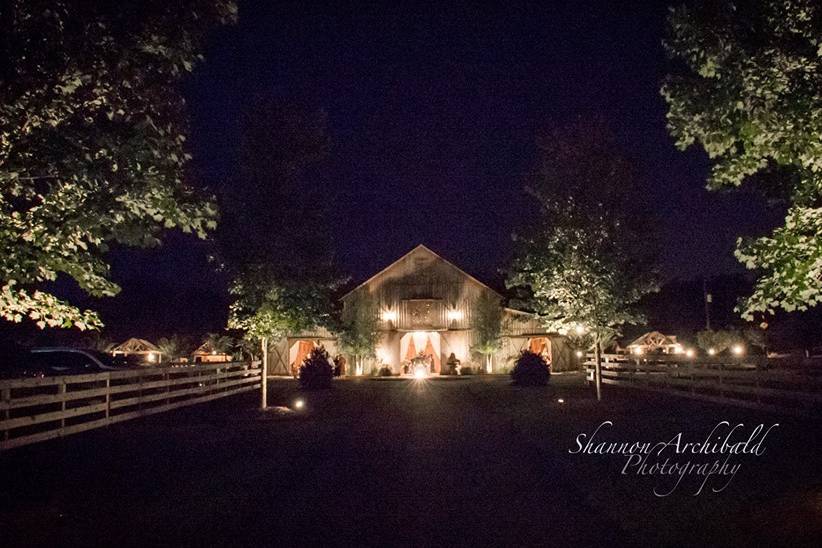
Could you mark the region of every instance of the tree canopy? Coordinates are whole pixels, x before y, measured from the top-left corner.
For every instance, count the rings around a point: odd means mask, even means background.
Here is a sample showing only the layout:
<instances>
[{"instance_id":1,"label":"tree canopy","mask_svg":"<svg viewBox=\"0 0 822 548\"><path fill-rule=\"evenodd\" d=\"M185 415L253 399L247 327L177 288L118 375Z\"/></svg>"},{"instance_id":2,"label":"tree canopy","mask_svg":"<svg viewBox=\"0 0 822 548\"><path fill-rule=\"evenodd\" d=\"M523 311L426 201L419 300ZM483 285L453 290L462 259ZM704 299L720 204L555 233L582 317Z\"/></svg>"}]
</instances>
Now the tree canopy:
<instances>
[{"instance_id":1,"label":"tree canopy","mask_svg":"<svg viewBox=\"0 0 822 548\"><path fill-rule=\"evenodd\" d=\"M362 358L373 357L381 336L379 329L380 323L377 304L372 296L366 291L357 291L342 312L339 333L340 342L343 349L347 351L356 358L356 373L361 375L363 367Z\"/></svg>"},{"instance_id":2,"label":"tree canopy","mask_svg":"<svg viewBox=\"0 0 822 548\"><path fill-rule=\"evenodd\" d=\"M333 294L343 281L335 266L331 243L332 220L316 181L312 181L313 169L328 156L330 145L324 112L308 110L270 97L259 97L250 103L241 120L242 140L239 146L237 175L243 183L226 186L220 194L220 203L226 218L218 232L219 253L224 266L232 278L229 327L243 330L250 338L279 337L319 326L330 327L334 319ZM261 232L268 234L266 238L258 237Z\"/></svg>"},{"instance_id":3,"label":"tree canopy","mask_svg":"<svg viewBox=\"0 0 822 548\"><path fill-rule=\"evenodd\" d=\"M186 180L187 165L185 103L178 89L179 82L202 58L203 43L209 29L236 20L236 5L228 0L184 0L176 2L149 0L102 3L69 1L23 0L4 3L0 10L0 243L0 315L11 321L33 320L40 326L89 328L101 325L94 311L82 311L41 288L62 274L74 279L82 290L95 297L115 295L120 289L110 278L105 253L112 243L144 247L158 245L162 229L178 228L205 238L206 231L216 226L217 211L214 202L199 195Z\"/></svg>"},{"instance_id":4,"label":"tree canopy","mask_svg":"<svg viewBox=\"0 0 822 548\"><path fill-rule=\"evenodd\" d=\"M766 237L738 239L736 256L747 268L758 272L759 278L752 295L741 303L739 310L747 320L757 313L774 313L776 309L804 310L822 301L822 6L812 0L732 2L728 0L672 9L669 18L670 34L664 45L681 69L667 77L661 91L668 105L668 128L682 150L696 143L703 147L713 162L708 188L736 187L750 180L767 189L769 196L782 198L787 206L785 223Z\"/></svg>"},{"instance_id":5,"label":"tree canopy","mask_svg":"<svg viewBox=\"0 0 822 548\"><path fill-rule=\"evenodd\" d=\"M521 306L536 312L548 328L560 333L574 333L583 329L595 334L599 340L606 338L625 324L640 323L644 318L636 311L636 304L646 294L657 289L654 262L655 245L647 224L648 213L643 207L636 174L630 162L618 153L612 137L600 121L587 121L550 131L538 140L539 154L537 166L526 187L527 192L538 201L539 213L531 222L532 228L517 236L517 253L507 280L508 287L520 292Z\"/></svg>"}]
</instances>

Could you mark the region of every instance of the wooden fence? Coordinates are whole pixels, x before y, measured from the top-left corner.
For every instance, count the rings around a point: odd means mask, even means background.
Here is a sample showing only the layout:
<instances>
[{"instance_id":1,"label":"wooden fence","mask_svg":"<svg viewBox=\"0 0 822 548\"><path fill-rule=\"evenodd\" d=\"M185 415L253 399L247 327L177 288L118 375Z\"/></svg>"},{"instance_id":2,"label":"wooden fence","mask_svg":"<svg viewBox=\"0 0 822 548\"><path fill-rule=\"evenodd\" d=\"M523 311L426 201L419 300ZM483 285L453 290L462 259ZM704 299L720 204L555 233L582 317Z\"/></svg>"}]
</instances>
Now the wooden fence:
<instances>
[{"instance_id":1,"label":"wooden fence","mask_svg":"<svg viewBox=\"0 0 822 548\"><path fill-rule=\"evenodd\" d=\"M767 369L764 358L739 358L725 361L718 359L696 362L692 359L675 356L668 357L638 358L621 355L604 355L602 365L602 384L627 386L724 404L729 404L798 415L817 414L822 410L822 370L815 368L793 369ZM588 355L585 363L590 383L594 380L594 355Z\"/></svg>"},{"instance_id":2,"label":"wooden fence","mask_svg":"<svg viewBox=\"0 0 822 548\"><path fill-rule=\"evenodd\" d=\"M154 367L90 374L4 380L0 380L0 450L8 449L80 432L135 418L212 400L260 388L261 370L246 363L223 363Z\"/></svg>"}]
</instances>

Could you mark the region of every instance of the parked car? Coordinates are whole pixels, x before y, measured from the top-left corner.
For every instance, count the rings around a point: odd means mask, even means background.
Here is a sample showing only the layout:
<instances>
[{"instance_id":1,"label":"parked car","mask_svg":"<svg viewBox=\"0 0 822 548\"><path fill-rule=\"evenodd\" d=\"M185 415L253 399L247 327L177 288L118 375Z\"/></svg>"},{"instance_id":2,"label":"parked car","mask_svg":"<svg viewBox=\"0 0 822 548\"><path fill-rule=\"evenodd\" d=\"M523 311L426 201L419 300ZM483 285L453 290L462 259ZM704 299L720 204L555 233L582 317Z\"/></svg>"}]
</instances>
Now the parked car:
<instances>
[{"instance_id":1,"label":"parked car","mask_svg":"<svg viewBox=\"0 0 822 548\"><path fill-rule=\"evenodd\" d=\"M104 353L92 350L63 347L44 347L31 349L27 354L19 355L0 371L0 377L6 378L25 377L36 377L83 374L127 369L132 368L125 361Z\"/></svg>"}]
</instances>

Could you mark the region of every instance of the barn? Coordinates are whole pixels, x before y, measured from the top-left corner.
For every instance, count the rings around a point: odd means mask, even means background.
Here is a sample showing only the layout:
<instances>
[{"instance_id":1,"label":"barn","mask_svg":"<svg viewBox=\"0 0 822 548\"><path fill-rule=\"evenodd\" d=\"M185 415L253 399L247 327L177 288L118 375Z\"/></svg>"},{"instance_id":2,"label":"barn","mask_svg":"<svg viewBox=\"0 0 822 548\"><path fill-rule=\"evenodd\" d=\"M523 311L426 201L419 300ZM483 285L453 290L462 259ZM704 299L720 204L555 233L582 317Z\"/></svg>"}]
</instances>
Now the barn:
<instances>
[{"instance_id":1,"label":"barn","mask_svg":"<svg viewBox=\"0 0 822 548\"><path fill-rule=\"evenodd\" d=\"M575 369L580 365L573 349L561 335L547 332L532 314L508 308L501 310L501 346L488 360L475 352L477 338L476 325L481 300L495 299L501 303L503 296L424 245L419 245L359 285L342 298L344 309L353 305L364 292L377 307L380 323L380 338L375 357L367 361L361 372L348 365L346 374L371 374L382 368L388 368L395 374L407 374L409 361L423 356L430 365L430 373L436 375L450 373L448 362L458 360L462 366L477 371L506 373L521 350L528 349L545 355L551 362L554 371ZM344 355L335 336L323 328L312 332L292 334L282 340L271 349L271 374L291 374L315 346L323 345L332 356ZM344 356L348 364L354 363L351 356Z\"/></svg>"}]
</instances>

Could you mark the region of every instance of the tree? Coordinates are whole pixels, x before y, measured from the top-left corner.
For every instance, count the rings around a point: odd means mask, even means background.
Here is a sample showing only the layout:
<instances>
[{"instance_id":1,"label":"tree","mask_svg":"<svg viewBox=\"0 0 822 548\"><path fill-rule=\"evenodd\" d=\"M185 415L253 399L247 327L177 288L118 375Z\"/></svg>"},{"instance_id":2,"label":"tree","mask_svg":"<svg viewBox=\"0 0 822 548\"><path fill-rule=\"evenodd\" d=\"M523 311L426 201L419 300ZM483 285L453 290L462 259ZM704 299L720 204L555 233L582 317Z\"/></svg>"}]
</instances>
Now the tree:
<instances>
[{"instance_id":1,"label":"tree","mask_svg":"<svg viewBox=\"0 0 822 548\"><path fill-rule=\"evenodd\" d=\"M516 236L518 248L507 282L508 287L518 292L523 307L532 310L548 328L561 334L589 333L593 336L598 370L603 342L618 332L623 325L641 323L645 319L636 310L636 305L643 296L657 289L654 261L654 242L644 221L650 215L642 207L637 178L630 163L615 151L613 139L600 121L579 123L548 132L538 143L540 155L538 165L525 190L538 201L541 216L531 221L531 231ZM600 397L599 374L597 374L597 393Z\"/></svg>"},{"instance_id":2,"label":"tree","mask_svg":"<svg viewBox=\"0 0 822 548\"><path fill-rule=\"evenodd\" d=\"M193 350L188 337L182 337L178 335L173 335L170 337L162 337L157 342L157 346L168 361L175 361L184 356L187 356Z\"/></svg>"},{"instance_id":3,"label":"tree","mask_svg":"<svg viewBox=\"0 0 822 548\"><path fill-rule=\"evenodd\" d=\"M374 356L376 347L380 340L381 334L379 330L379 318L377 304L368 292L357 291L342 312L341 323L339 334L341 346L354 357L356 374L360 376L363 372L363 363L366 358Z\"/></svg>"},{"instance_id":4,"label":"tree","mask_svg":"<svg viewBox=\"0 0 822 548\"><path fill-rule=\"evenodd\" d=\"M669 18L670 35L664 44L671 57L680 63L682 70L667 77L661 91L668 105L668 128L681 150L698 142L714 162L708 182L709 189L736 187L750 181L788 206L784 224L765 237L738 239L735 256L748 268L760 274L753 293L737 307L745 319L752 320L755 313L773 314L776 310L805 310L822 302L822 141L822 6L812 0L764 0L757 2L710 2L698 7L680 7L671 11Z\"/></svg>"},{"instance_id":5,"label":"tree","mask_svg":"<svg viewBox=\"0 0 822 548\"><path fill-rule=\"evenodd\" d=\"M208 333L203 340L203 344L207 346L210 350L220 354L231 354L234 350L236 346L236 342L234 338L228 335L216 333Z\"/></svg>"},{"instance_id":6,"label":"tree","mask_svg":"<svg viewBox=\"0 0 822 548\"><path fill-rule=\"evenodd\" d=\"M162 229L178 228L205 238L206 231L216 226L216 207L185 182L185 169L190 157L185 147L186 133L184 100L178 90L179 81L202 59L200 52L209 29L236 20L236 5L228 0L185 0L178 2L148 0L105 3L35 0L5 2L0 9L0 248L0 316L17 323L28 317L40 327L98 327L102 324L94 312L75 307L38 287L63 275L70 277L87 293L96 297L117 295L119 288L110 278L104 252L114 243L144 247L158 245Z\"/></svg>"},{"instance_id":7,"label":"tree","mask_svg":"<svg viewBox=\"0 0 822 548\"><path fill-rule=\"evenodd\" d=\"M499 298L489 292L485 292L478 299L476 305L476 313L474 321L474 327L476 338L476 342L472 349L485 357L485 369L487 373L492 373L492 355L499 350L501 346L502 308Z\"/></svg>"},{"instance_id":8,"label":"tree","mask_svg":"<svg viewBox=\"0 0 822 548\"><path fill-rule=\"evenodd\" d=\"M736 330L731 329L727 330L708 330L697 331L696 335L697 345L707 352L712 351L717 354L721 353L737 344L743 343L745 339L742 333Z\"/></svg>"},{"instance_id":9,"label":"tree","mask_svg":"<svg viewBox=\"0 0 822 548\"><path fill-rule=\"evenodd\" d=\"M217 234L221 263L233 279L230 291L233 301L230 307L229 328L242 330L249 339L262 342L320 326L331 327L333 317L333 293L344 281L337 272L331 246L329 214L310 179L309 171L327 156L330 147L324 113L307 111L290 104L259 96L249 106L241 121L243 138L239 152L238 179L229 187L222 188L219 196L225 219Z\"/></svg>"}]
</instances>

